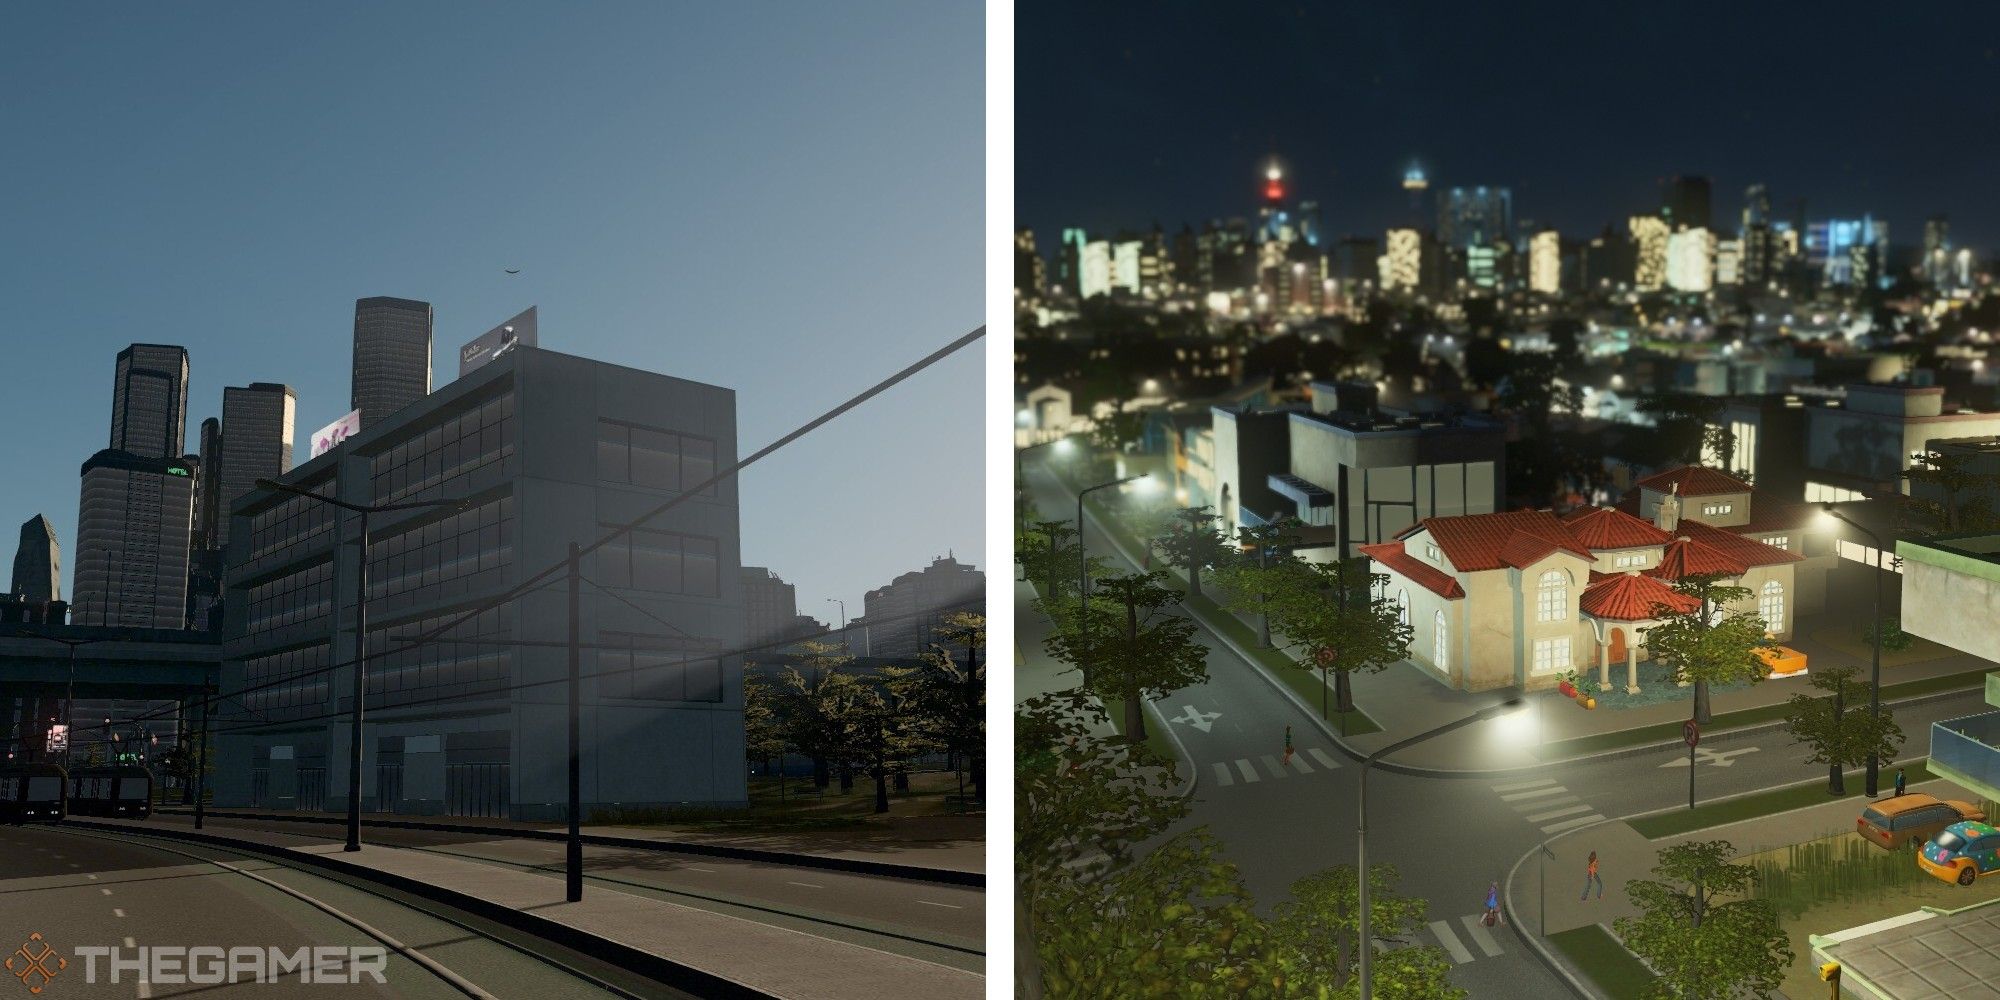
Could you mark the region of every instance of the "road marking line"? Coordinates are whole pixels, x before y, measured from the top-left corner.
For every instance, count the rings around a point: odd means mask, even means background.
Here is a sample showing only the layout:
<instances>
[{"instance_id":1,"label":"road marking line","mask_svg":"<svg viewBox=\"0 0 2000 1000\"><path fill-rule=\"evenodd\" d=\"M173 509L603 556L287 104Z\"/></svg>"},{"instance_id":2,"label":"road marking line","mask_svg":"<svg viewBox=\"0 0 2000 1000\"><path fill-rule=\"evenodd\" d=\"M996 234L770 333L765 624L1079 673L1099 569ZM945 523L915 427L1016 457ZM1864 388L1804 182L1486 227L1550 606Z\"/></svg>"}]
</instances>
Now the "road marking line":
<instances>
[{"instance_id":1,"label":"road marking line","mask_svg":"<svg viewBox=\"0 0 2000 1000\"><path fill-rule=\"evenodd\" d=\"M1267 754L1261 758L1274 777L1282 779L1288 776L1282 765L1275 756Z\"/></svg>"},{"instance_id":2,"label":"road marking line","mask_svg":"<svg viewBox=\"0 0 2000 1000\"><path fill-rule=\"evenodd\" d=\"M1336 769L1340 766L1338 762L1333 759L1320 749L1316 747L1310 748L1307 752L1313 756L1321 765L1329 769Z\"/></svg>"},{"instance_id":3,"label":"road marking line","mask_svg":"<svg viewBox=\"0 0 2000 1000\"><path fill-rule=\"evenodd\" d=\"M1603 816L1594 813L1590 815L1551 824L1541 827L1541 833L1551 834L1578 827L1602 820Z\"/></svg>"},{"instance_id":4,"label":"road marking line","mask_svg":"<svg viewBox=\"0 0 2000 1000\"><path fill-rule=\"evenodd\" d=\"M1584 813L1592 811L1589 805L1575 805L1542 813L1526 816L1525 820L1537 823L1579 813Z\"/></svg>"},{"instance_id":5,"label":"road marking line","mask_svg":"<svg viewBox=\"0 0 2000 1000\"><path fill-rule=\"evenodd\" d=\"M121 908L114 908L112 912L117 917L122 918L126 917L126 912Z\"/></svg>"},{"instance_id":6,"label":"road marking line","mask_svg":"<svg viewBox=\"0 0 2000 1000\"><path fill-rule=\"evenodd\" d=\"M128 936L123 938L123 946L126 948L135 948L136 946L135 938Z\"/></svg>"},{"instance_id":7,"label":"road marking line","mask_svg":"<svg viewBox=\"0 0 2000 1000\"><path fill-rule=\"evenodd\" d=\"M1557 806L1567 806L1582 803L1582 798L1573 794L1566 794L1558 798L1527 801L1511 804L1517 811L1523 813L1533 809L1541 809Z\"/></svg>"},{"instance_id":8,"label":"road marking line","mask_svg":"<svg viewBox=\"0 0 2000 1000\"><path fill-rule=\"evenodd\" d=\"M140 979L137 984L137 994L138 1000L150 1000L152 995L149 982L144 979Z\"/></svg>"},{"instance_id":9,"label":"road marking line","mask_svg":"<svg viewBox=\"0 0 2000 1000\"><path fill-rule=\"evenodd\" d=\"M1429 926L1433 933L1450 955L1455 964L1464 964L1473 960L1472 955L1452 932L1448 924L1442 921L1430 921Z\"/></svg>"},{"instance_id":10,"label":"road marking line","mask_svg":"<svg viewBox=\"0 0 2000 1000\"><path fill-rule=\"evenodd\" d=\"M818 889L824 888L822 887L824 886L813 884L792 881L787 884L804 887Z\"/></svg>"},{"instance_id":11,"label":"road marking line","mask_svg":"<svg viewBox=\"0 0 2000 1000\"><path fill-rule=\"evenodd\" d=\"M1261 779L1250 762L1246 759L1239 759L1235 762L1246 783L1254 783Z\"/></svg>"},{"instance_id":12,"label":"road marking line","mask_svg":"<svg viewBox=\"0 0 2000 1000\"><path fill-rule=\"evenodd\" d=\"M1483 914L1478 915L1465 915L1460 918L1473 940L1487 957L1496 957L1502 954L1502 950L1483 923Z\"/></svg>"},{"instance_id":13,"label":"road marking line","mask_svg":"<svg viewBox=\"0 0 2000 1000\"><path fill-rule=\"evenodd\" d=\"M1552 787L1514 793L1499 796L1504 801L1511 802L1519 800L1566 793L1567 789L1561 786Z\"/></svg>"},{"instance_id":14,"label":"road marking line","mask_svg":"<svg viewBox=\"0 0 2000 1000\"><path fill-rule=\"evenodd\" d=\"M86 873L85 877L89 880L97 880L98 876L95 874Z\"/></svg>"},{"instance_id":15,"label":"road marking line","mask_svg":"<svg viewBox=\"0 0 2000 1000\"><path fill-rule=\"evenodd\" d=\"M1217 762L1212 765L1216 773L1219 784L1225 787L1234 783L1233 775L1226 764Z\"/></svg>"},{"instance_id":16,"label":"road marking line","mask_svg":"<svg viewBox=\"0 0 2000 1000\"><path fill-rule=\"evenodd\" d=\"M80 865L76 863L71 863L67 866L75 869L80 867Z\"/></svg>"},{"instance_id":17,"label":"road marking line","mask_svg":"<svg viewBox=\"0 0 2000 1000\"><path fill-rule=\"evenodd\" d=\"M690 865L686 866L687 870L708 873L715 873L717 870Z\"/></svg>"},{"instance_id":18,"label":"road marking line","mask_svg":"<svg viewBox=\"0 0 2000 1000\"><path fill-rule=\"evenodd\" d=\"M108 896L112 895L112 890L108 888L101 888L100 891L103 895Z\"/></svg>"},{"instance_id":19,"label":"road marking line","mask_svg":"<svg viewBox=\"0 0 2000 1000\"><path fill-rule=\"evenodd\" d=\"M962 909L963 907L958 905L941 903L923 900L915 901L924 905L930 905L938 907L957 909Z\"/></svg>"},{"instance_id":20,"label":"road marking line","mask_svg":"<svg viewBox=\"0 0 2000 1000\"><path fill-rule=\"evenodd\" d=\"M1305 762L1304 757L1295 753L1292 757L1291 764L1300 774L1309 774L1314 773L1313 768Z\"/></svg>"},{"instance_id":21,"label":"road marking line","mask_svg":"<svg viewBox=\"0 0 2000 1000\"><path fill-rule=\"evenodd\" d=\"M1493 785L1493 790L1497 793L1505 793L1554 784L1556 779L1548 778L1544 778L1528 781Z\"/></svg>"}]
</instances>

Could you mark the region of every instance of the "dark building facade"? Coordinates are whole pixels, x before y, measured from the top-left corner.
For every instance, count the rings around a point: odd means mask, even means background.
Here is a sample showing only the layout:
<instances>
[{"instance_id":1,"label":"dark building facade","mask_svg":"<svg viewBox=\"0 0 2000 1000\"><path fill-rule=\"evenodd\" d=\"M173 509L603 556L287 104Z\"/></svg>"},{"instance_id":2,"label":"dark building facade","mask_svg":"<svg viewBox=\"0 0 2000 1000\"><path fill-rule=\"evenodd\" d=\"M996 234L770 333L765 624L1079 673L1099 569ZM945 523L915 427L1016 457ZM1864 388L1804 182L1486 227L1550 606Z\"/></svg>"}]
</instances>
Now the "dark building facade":
<instances>
[{"instance_id":1,"label":"dark building facade","mask_svg":"<svg viewBox=\"0 0 2000 1000\"><path fill-rule=\"evenodd\" d=\"M404 510L370 517L363 807L392 812L558 819L566 809L566 700L568 605L565 589L544 587L483 611L436 642L406 644L565 558L570 542L588 543L699 484L736 460L733 391L522 345L279 477L289 485L363 505L465 498L470 508ZM583 561L583 800L586 807L745 803L740 647L744 626L734 479L707 488ZM248 689L218 741L217 804L337 810L346 806L358 524L311 498L256 489L235 503L226 569L223 690Z\"/></svg>"},{"instance_id":2,"label":"dark building facade","mask_svg":"<svg viewBox=\"0 0 2000 1000\"><path fill-rule=\"evenodd\" d=\"M935 639L934 633L949 614L959 611L981 612L984 592L984 576L982 572L949 556L936 559L923 570L902 574L886 586L864 594L865 616L855 622L867 628L866 653L878 657L912 657L921 655Z\"/></svg>"},{"instance_id":3,"label":"dark building facade","mask_svg":"<svg viewBox=\"0 0 2000 1000\"><path fill-rule=\"evenodd\" d=\"M177 458L183 453L187 407L188 355L184 347L135 343L119 353L116 368L109 448L151 458Z\"/></svg>"},{"instance_id":4,"label":"dark building facade","mask_svg":"<svg viewBox=\"0 0 2000 1000\"><path fill-rule=\"evenodd\" d=\"M431 389L432 367L433 312L430 303L391 297L372 297L357 300L354 325L351 407L361 411L361 425L364 430L373 422L379 422L427 395Z\"/></svg>"},{"instance_id":5,"label":"dark building facade","mask_svg":"<svg viewBox=\"0 0 2000 1000\"><path fill-rule=\"evenodd\" d=\"M223 396L220 459L217 478L211 482L218 517L210 547L226 549L231 529L229 518L219 516L237 499L251 491L258 479L278 477L292 468L296 396L288 385L258 382L244 387L225 387Z\"/></svg>"},{"instance_id":6,"label":"dark building facade","mask_svg":"<svg viewBox=\"0 0 2000 1000\"><path fill-rule=\"evenodd\" d=\"M187 458L155 458L107 448L83 463L76 547L73 623L83 625L181 629L186 620L193 519L194 460Z\"/></svg>"},{"instance_id":7,"label":"dark building facade","mask_svg":"<svg viewBox=\"0 0 2000 1000\"><path fill-rule=\"evenodd\" d=\"M766 567L742 567L743 599L746 625L745 645L752 648L823 634L828 631L827 626L812 617L797 613L795 588Z\"/></svg>"},{"instance_id":8,"label":"dark building facade","mask_svg":"<svg viewBox=\"0 0 2000 1000\"><path fill-rule=\"evenodd\" d=\"M37 514L22 525L13 568L11 594L28 602L47 603L61 600L60 550L53 526L44 515Z\"/></svg>"}]
</instances>

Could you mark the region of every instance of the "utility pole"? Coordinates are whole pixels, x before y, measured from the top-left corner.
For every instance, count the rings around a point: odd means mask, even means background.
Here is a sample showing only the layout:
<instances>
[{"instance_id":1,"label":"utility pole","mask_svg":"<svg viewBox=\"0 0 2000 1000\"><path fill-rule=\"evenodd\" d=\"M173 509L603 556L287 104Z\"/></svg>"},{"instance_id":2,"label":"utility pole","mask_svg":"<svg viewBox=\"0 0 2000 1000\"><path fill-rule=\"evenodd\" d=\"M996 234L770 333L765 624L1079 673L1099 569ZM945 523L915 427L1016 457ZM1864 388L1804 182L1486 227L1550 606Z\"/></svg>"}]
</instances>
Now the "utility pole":
<instances>
[{"instance_id":1,"label":"utility pole","mask_svg":"<svg viewBox=\"0 0 2000 1000\"><path fill-rule=\"evenodd\" d=\"M582 863L580 779L580 556L578 543L570 542L568 554L568 791L568 830L566 852L566 870L567 902L577 902L583 898Z\"/></svg>"}]
</instances>

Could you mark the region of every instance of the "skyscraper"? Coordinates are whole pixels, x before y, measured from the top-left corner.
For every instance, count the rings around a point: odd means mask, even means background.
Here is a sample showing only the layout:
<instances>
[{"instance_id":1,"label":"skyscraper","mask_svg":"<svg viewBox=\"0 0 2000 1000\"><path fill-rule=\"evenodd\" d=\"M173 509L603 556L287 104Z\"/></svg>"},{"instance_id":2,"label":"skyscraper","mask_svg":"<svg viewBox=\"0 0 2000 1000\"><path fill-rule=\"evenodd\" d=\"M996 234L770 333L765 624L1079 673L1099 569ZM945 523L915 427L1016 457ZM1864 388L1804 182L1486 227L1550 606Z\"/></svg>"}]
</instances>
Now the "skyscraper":
<instances>
[{"instance_id":1,"label":"skyscraper","mask_svg":"<svg viewBox=\"0 0 2000 1000\"><path fill-rule=\"evenodd\" d=\"M1512 230L1510 189L1504 188L1469 188L1455 187L1440 193L1438 199L1438 241L1446 247L1464 250L1474 246L1490 245L1506 238Z\"/></svg>"},{"instance_id":2,"label":"skyscraper","mask_svg":"<svg viewBox=\"0 0 2000 1000\"><path fill-rule=\"evenodd\" d=\"M1532 292L1550 295L1558 294L1561 289L1561 241L1559 233L1553 230L1545 230L1534 235L1530 244L1530 270L1529 285Z\"/></svg>"},{"instance_id":3,"label":"skyscraper","mask_svg":"<svg viewBox=\"0 0 2000 1000\"><path fill-rule=\"evenodd\" d=\"M196 485L194 545L197 549L211 549L219 547L218 520L227 511L219 502L222 436L220 419L211 416L202 422L199 435L199 465Z\"/></svg>"},{"instance_id":4,"label":"skyscraper","mask_svg":"<svg viewBox=\"0 0 2000 1000\"><path fill-rule=\"evenodd\" d=\"M351 407L360 411L363 430L429 394L431 386L432 307L426 302L389 297L357 299L355 315Z\"/></svg>"},{"instance_id":5,"label":"skyscraper","mask_svg":"<svg viewBox=\"0 0 2000 1000\"><path fill-rule=\"evenodd\" d=\"M1665 281L1668 263L1668 243L1670 232L1666 222L1657 216L1631 216L1629 223L1632 243L1636 254L1634 278L1634 286L1643 291L1658 290Z\"/></svg>"},{"instance_id":6,"label":"skyscraper","mask_svg":"<svg viewBox=\"0 0 2000 1000\"><path fill-rule=\"evenodd\" d=\"M225 548L231 533L229 511L234 501L254 489L258 478L275 478L291 469L296 401L294 392L288 385L260 382L244 387L224 388L220 470L213 489L217 511L217 530L210 537L212 548Z\"/></svg>"},{"instance_id":7,"label":"skyscraper","mask_svg":"<svg viewBox=\"0 0 2000 1000\"><path fill-rule=\"evenodd\" d=\"M181 629L186 621L194 484L190 461L180 458L155 458L107 448L83 463L76 545L77 551L72 622L76 624Z\"/></svg>"},{"instance_id":8,"label":"skyscraper","mask_svg":"<svg viewBox=\"0 0 2000 1000\"><path fill-rule=\"evenodd\" d=\"M926 569L899 575L889 585L865 593L865 617L870 623L867 647L873 656L912 657L923 654L934 639L934 631L952 611L977 611L984 591L984 573L949 556L935 559Z\"/></svg>"},{"instance_id":9,"label":"skyscraper","mask_svg":"<svg viewBox=\"0 0 2000 1000\"><path fill-rule=\"evenodd\" d=\"M135 343L118 354L114 388L110 448L152 458L177 458L183 451L187 401L188 355L184 347Z\"/></svg>"},{"instance_id":10,"label":"skyscraper","mask_svg":"<svg viewBox=\"0 0 2000 1000\"><path fill-rule=\"evenodd\" d=\"M1662 183L1662 214L1671 230L1692 229L1708 229L1711 225L1711 183L1706 176L1675 176Z\"/></svg>"},{"instance_id":11,"label":"skyscraper","mask_svg":"<svg viewBox=\"0 0 2000 1000\"><path fill-rule=\"evenodd\" d=\"M38 514L22 525L18 549L14 561L11 594L32 602L47 602L60 600L60 552L53 527L45 516Z\"/></svg>"}]
</instances>

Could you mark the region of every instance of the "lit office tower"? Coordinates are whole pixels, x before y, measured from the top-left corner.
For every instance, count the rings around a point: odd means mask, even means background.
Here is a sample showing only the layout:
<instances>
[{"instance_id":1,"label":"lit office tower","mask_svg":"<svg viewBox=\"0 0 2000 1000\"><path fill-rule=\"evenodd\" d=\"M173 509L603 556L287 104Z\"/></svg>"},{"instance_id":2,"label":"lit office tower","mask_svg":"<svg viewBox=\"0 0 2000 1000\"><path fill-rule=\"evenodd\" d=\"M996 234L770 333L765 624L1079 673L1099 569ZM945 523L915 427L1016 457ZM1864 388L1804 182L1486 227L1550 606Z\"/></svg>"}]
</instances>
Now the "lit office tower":
<instances>
[{"instance_id":1,"label":"lit office tower","mask_svg":"<svg viewBox=\"0 0 2000 1000\"><path fill-rule=\"evenodd\" d=\"M149 344L133 344L117 355L110 443L111 449L154 458L177 458L183 450L187 402L188 356L185 347Z\"/></svg>"},{"instance_id":2,"label":"lit office tower","mask_svg":"<svg viewBox=\"0 0 2000 1000\"><path fill-rule=\"evenodd\" d=\"M1474 246L1490 245L1506 238L1511 231L1511 194L1508 188L1488 187L1465 188L1455 187L1440 193L1438 200L1438 240L1446 247L1464 250Z\"/></svg>"},{"instance_id":3,"label":"lit office tower","mask_svg":"<svg viewBox=\"0 0 2000 1000\"><path fill-rule=\"evenodd\" d=\"M1632 216L1628 221L1635 254L1634 287L1643 291L1658 290L1665 282L1667 265L1669 229L1666 222L1658 216Z\"/></svg>"},{"instance_id":4,"label":"lit office tower","mask_svg":"<svg viewBox=\"0 0 2000 1000\"><path fill-rule=\"evenodd\" d=\"M1079 278L1080 297L1084 299L1109 294L1113 285L1113 274L1111 245L1108 241L1098 240L1083 244Z\"/></svg>"},{"instance_id":5,"label":"lit office tower","mask_svg":"<svg viewBox=\"0 0 2000 1000\"><path fill-rule=\"evenodd\" d=\"M1032 230L1022 229L1015 232L1015 265L1014 290L1017 301L1031 302L1039 300L1043 294L1044 264L1038 252Z\"/></svg>"},{"instance_id":6,"label":"lit office tower","mask_svg":"<svg viewBox=\"0 0 2000 1000\"><path fill-rule=\"evenodd\" d=\"M1111 284L1116 288L1135 296L1140 292L1142 245L1141 241L1134 239L1122 239L1112 246L1112 273Z\"/></svg>"},{"instance_id":7,"label":"lit office tower","mask_svg":"<svg viewBox=\"0 0 2000 1000\"><path fill-rule=\"evenodd\" d=\"M1700 293L1709 291L1713 284L1714 237L1705 227L1676 230L1667 237L1665 278L1668 286L1675 291Z\"/></svg>"},{"instance_id":8,"label":"lit office tower","mask_svg":"<svg viewBox=\"0 0 2000 1000\"><path fill-rule=\"evenodd\" d=\"M361 411L362 428L378 423L429 393L431 383L432 307L426 302L389 297L357 299L354 326L351 407Z\"/></svg>"},{"instance_id":9,"label":"lit office tower","mask_svg":"<svg viewBox=\"0 0 2000 1000\"><path fill-rule=\"evenodd\" d=\"M186 621L194 484L190 460L183 458L155 458L107 448L83 464L76 545L75 598L72 608L72 624L182 629Z\"/></svg>"},{"instance_id":10,"label":"lit office tower","mask_svg":"<svg viewBox=\"0 0 2000 1000\"><path fill-rule=\"evenodd\" d=\"M1561 277L1561 246L1559 233L1553 230L1545 230L1534 235L1530 243L1530 290L1536 293L1553 295L1560 293Z\"/></svg>"},{"instance_id":11,"label":"lit office tower","mask_svg":"<svg viewBox=\"0 0 2000 1000\"><path fill-rule=\"evenodd\" d=\"M1711 185L1708 178L1699 176L1675 176L1662 183L1662 214L1671 230L1692 229L1709 229L1711 225Z\"/></svg>"},{"instance_id":12,"label":"lit office tower","mask_svg":"<svg viewBox=\"0 0 2000 1000\"><path fill-rule=\"evenodd\" d=\"M230 536L230 518L225 515L236 500L254 490L258 479L273 479L292 469L296 397L288 385L261 382L242 387L224 388L220 468L215 491L219 520L212 545L224 549Z\"/></svg>"},{"instance_id":13,"label":"lit office tower","mask_svg":"<svg viewBox=\"0 0 2000 1000\"><path fill-rule=\"evenodd\" d=\"M1740 237L1742 244L1742 279L1745 284L1761 286L1777 277L1779 256L1779 240L1772 224L1770 200L1767 187L1761 183L1746 188Z\"/></svg>"},{"instance_id":14,"label":"lit office tower","mask_svg":"<svg viewBox=\"0 0 2000 1000\"><path fill-rule=\"evenodd\" d=\"M1715 264L1715 282L1720 285L1734 286L1742 283L1742 265L1743 245L1741 240L1721 240L1716 243Z\"/></svg>"},{"instance_id":15,"label":"lit office tower","mask_svg":"<svg viewBox=\"0 0 2000 1000\"><path fill-rule=\"evenodd\" d=\"M1410 221L1414 225L1421 224L1424 197L1429 185L1426 174L1420 165L1413 163L1404 173L1401 186L1407 195Z\"/></svg>"},{"instance_id":16,"label":"lit office tower","mask_svg":"<svg viewBox=\"0 0 2000 1000\"><path fill-rule=\"evenodd\" d=\"M22 525L18 547L13 566L11 594L28 601L43 603L60 600L60 552L53 527L45 516L38 514Z\"/></svg>"},{"instance_id":17,"label":"lit office tower","mask_svg":"<svg viewBox=\"0 0 2000 1000\"><path fill-rule=\"evenodd\" d=\"M1925 281L1936 287L1950 284L1951 260L1948 218L1938 214L1927 219L1924 229L1923 240L1922 273Z\"/></svg>"},{"instance_id":18,"label":"lit office tower","mask_svg":"<svg viewBox=\"0 0 2000 1000\"><path fill-rule=\"evenodd\" d=\"M1379 258L1379 281L1383 291L1415 291L1421 277L1422 249L1421 235L1416 229L1392 229L1386 233L1385 253Z\"/></svg>"}]
</instances>

